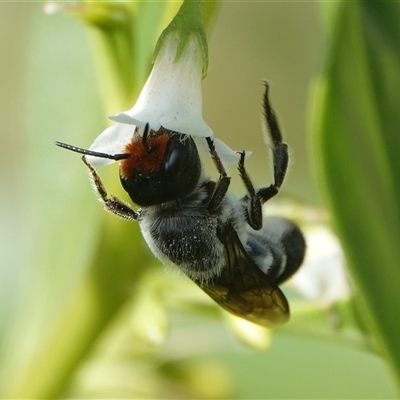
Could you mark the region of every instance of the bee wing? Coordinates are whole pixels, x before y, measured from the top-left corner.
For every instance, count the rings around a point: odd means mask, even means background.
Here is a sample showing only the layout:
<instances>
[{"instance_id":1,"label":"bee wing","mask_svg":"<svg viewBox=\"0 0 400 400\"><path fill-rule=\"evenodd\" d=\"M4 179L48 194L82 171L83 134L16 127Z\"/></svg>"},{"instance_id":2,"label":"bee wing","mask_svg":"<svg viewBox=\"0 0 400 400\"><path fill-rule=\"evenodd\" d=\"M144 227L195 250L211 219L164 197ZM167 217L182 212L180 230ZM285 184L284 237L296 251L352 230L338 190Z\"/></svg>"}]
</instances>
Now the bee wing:
<instances>
[{"instance_id":1,"label":"bee wing","mask_svg":"<svg viewBox=\"0 0 400 400\"><path fill-rule=\"evenodd\" d=\"M239 239L235 230L232 228L228 239L225 243L225 257L226 265L222 270L220 276L211 281L205 282L196 282L211 298L228 311L235 315L257 324L268 327L284 323L289 319L289 306L286 298L279 287L270 282L266 274L262 272L249 255Z\"/></svg>"}]
</instances>

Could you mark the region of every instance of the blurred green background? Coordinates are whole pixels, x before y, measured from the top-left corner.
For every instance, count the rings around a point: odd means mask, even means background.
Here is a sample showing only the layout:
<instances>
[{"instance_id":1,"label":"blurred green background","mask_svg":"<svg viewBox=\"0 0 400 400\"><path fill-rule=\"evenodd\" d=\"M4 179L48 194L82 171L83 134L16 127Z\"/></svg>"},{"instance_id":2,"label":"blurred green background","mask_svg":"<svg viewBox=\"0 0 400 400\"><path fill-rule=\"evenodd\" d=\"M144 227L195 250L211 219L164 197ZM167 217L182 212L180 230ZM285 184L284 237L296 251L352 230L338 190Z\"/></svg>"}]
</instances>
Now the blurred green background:
<instances>
[{"instance_id":1,"label":"blurred green background","mask_svg":"<svg viewBox=\"0 0 400 400\"><path fill-rule=\"evenodd\" d=\"M55 139L87 148L105 125L93 59L86 30L80 22L62 13L46 17L42 11L43 3L27 3L0 3L0 83L1 134L0 181L1 188L0 221L0 396L29 392L18 388L32 368L40 373L42 366L34 364L57 330L56 326L66 303L78 290L98 247L102 218L106 218L109 230L101 233L111 242L120 240L118 232L133 233L124 239L129 251L148 255L146 247L132 242L141 240L132 224L105 216L92 192L84 169L75 156L54 147ZM132 334L123 340L137 341L129 352L136 363L129 364L129 357L116 364L111 342L123 343L117 334L107 334L91 353L89 359L63 390L66 397L156 397L151 388L157 381L163 397L208 396L204 391L196 391L196 380L190 373L214 387L208 397L260 398L395 398L396 392L388 367L379 357L353 348L311 339L274 333L272 347L267 351L261 352L245 347L221 321L174 311L166 340L158 346L151 344L151 351L141 350L139 339ZM261 114L262 78L271 81L271 97L293 155L290 173L281 193L308 205L321 205L310 159L307 131L307 110L311 88L321 67L327 41L319 4L315 2L227 2L222 4L209 39L210 63L203 94L205 118L217 136L233 148L254 150L248 168L258 186L271 180L267 155L261 133ZM108 186L118 191L117 170L115 165L105 174ZM90 370L90 365L105 354L113 354L104 368ZM120 377L122 383L117 390L102 381L103 375ZM112 322L111 327L129 319L125 307ZM117 268L119 249L115 249L113 268ZM232 189L241 194L241 186L235 182ZM162 266L152 261L155 269L163 274ZM76 329L65 321L64 330Z\"/></svg>"}]
</instances>

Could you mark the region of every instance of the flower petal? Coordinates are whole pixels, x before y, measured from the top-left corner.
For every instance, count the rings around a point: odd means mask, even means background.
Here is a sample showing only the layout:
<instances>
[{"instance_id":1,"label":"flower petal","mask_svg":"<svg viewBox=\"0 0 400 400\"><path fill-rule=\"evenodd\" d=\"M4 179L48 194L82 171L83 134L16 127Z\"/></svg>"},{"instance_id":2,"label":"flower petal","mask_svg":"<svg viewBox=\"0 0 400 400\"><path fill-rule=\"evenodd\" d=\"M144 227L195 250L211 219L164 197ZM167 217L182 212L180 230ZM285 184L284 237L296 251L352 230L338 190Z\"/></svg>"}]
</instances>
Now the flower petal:
<instances>
[{"instance_id":1,"label":"flower petal","mask_svg":"<svg viewBox=\"0 0 400 400\"><path fill-rule=\"evenodd\" d=\"M349 284L344 267L344 256L338 240L325 226L318 226L313 228L309 228L305 233L307 245L308 248L306 258L302 266L292 279L291 284L301 293L307 298L319 302L321 305L328 306L336 301L347 298L351 293Z\"/></svg>"},{"instance_id":2,"label":"flower petal","mask_svg":"<svg viewBox=\"0 0 400 400\"><path fill-rule=\"evenodd\" d=\"M149 122L150 128L156 131L162 126L167 129L192 136L211 137L213 133L202 117L202 94L201 90L202 70L202 56L200 46L195 36L190 37L180 58L175 62L178 43L178 37L172 33L166 40L157 57L154 66L137 102L131 110L114 115L109 118L117 122L136 125L142 127Z\"/></svg>"},{"instance_id":3,"label":"flower petal","mask_svg":"<svg viewBox=\"0 0 400 400\"><path fill-rule=\"evenodd\" d=\"M135 126L118 123L116 123L105 130L98 136L88 150L109 154L111 155L124 153L123 152L126 145L131 139L135 130ZM86 156L87 161L91 164L96 166L101 165L108 165L113 163L113 160L91 156Z\"/></svg>"},{"instance_id":4,"label":"flower petal","mask_svg":"<svg viewBox=\"0 0 400 400\"><path fill-rule=\"evenodd\" d=\"M213 139L212 139L217 153L223 162L227 164L237 164L240 159L240 155L241 151L236 151L232 149L222 141L214 137ZM198 148L202 149L206 154L209 154L209 148L206 139L201 137L196 137L194 138ZM246 159L253 153L250 151L246 151Z\"/></svg>"}]
</instances>

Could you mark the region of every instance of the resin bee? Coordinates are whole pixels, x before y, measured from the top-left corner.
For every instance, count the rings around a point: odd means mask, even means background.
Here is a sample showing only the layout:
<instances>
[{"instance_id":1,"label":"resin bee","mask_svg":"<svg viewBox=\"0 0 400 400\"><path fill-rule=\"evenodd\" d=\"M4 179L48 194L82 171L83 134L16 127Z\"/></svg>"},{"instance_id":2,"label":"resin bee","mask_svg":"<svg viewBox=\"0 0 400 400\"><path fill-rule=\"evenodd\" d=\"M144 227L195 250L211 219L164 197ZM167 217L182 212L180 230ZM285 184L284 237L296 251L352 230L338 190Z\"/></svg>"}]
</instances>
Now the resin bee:
<instances>
[{"instance_id":1,"label":"resin bee","mask_svg":"<svg viewBox=\"0 0 400 400\"><path fill-rule=\"evenodd\" d=\"M278 286L296 272L304 259L305 243L302 233L294 223L279 217L263 217L262 205L278 193L286 174L288 163L288 149L282 138L275 114L270 104L268 96L269 87L267 83L263 103L269 142L272 151L274 170L274 184L255 190L245 168L245 152L240 152L238 171L248 193L239 200L228 192L230 179L210 137L206 138L209 151L220 177L215 182L204 175L197 147L191 136L161 128L153 132L147 123L141 133L137 127L123 153L114 155L95 152L56 142L57 145L79 153L86 154L81 158L89 170L95 186L106 210L123 218L139 222L143 235L151 250L162 262L175 264L205 292L222 307L237 316L264 326L271 326L286 322L289 317L289 304ZM87 160L85 155L112 159L120 161L120 178L122 185L134 203L141 207L136 210L122 200L108 194L96 170Z\"/></svg>"}]
</instances>

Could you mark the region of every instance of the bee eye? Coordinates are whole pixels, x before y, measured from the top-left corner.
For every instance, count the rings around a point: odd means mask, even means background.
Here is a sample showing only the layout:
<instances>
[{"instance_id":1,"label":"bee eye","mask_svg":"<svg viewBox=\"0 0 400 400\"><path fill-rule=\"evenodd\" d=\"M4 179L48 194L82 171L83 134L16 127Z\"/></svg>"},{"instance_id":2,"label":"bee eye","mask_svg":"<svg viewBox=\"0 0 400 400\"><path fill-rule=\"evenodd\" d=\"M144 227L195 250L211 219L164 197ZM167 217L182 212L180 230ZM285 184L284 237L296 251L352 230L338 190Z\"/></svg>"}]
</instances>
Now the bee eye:
<instances>
[{"instance_id":1,"label":"bee eye","mask_svg":"<svg viewBox=\"0 0 400 400\"><path fill-rule=\"evenodd\" d=\"M170 142L170 146L172 147L168 152L165 158L164 163L164 171L171 179L176 179L183 175L189 166L190 160L192 154L191 143L187 141L189 146L185 145L185 144L178 140L173 140L176 138L172 138Z\"/></svg>"}]
</instances>

